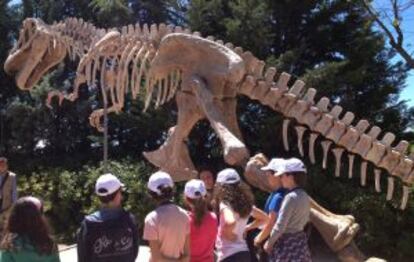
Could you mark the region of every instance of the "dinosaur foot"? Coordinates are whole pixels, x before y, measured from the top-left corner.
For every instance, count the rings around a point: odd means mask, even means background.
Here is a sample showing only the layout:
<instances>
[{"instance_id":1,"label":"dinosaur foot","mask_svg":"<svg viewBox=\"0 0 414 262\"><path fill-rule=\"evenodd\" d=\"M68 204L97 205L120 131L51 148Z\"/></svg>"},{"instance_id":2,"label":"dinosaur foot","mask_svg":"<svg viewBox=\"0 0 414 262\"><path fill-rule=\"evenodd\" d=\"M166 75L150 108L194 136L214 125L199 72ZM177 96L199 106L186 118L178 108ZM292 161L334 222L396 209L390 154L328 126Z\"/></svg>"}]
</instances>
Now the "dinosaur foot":
<instances>
[{"instance_id":1,"label":"dinosaur foot","mask_svg":"<svg viewBox=\"0 0 414 262\"><path fill-rule=\"evenodd\" d=\"M197 173L189 155L188 150L184 144L182 146L173 148L170 144L165 144L157 150L149 152L143 152L144 157L150 162L154 165L158 167L162 170L170 174L174 181L185 181L197 177Z\"/></svg>"},{"instance_id":2,"label":"dinosaur foot","mask_svg":"<svg viewBox=\"0 0 414 262\"><path fill-rule=\"evenodd\" d=\"M338 225L338 232L336 236L334 237L333 241L335 246L340 247L338 246L343 247L347 245L352 242L355 236L359 231L360 227L358 223L355 223L351 222L347 224Z\"/></svg>"},{"instance_id":3,"label":"dinosaur foot","mask_svg":"<svg viewBox=\"0 0 414 262\"><path fill-rule=\"evenodd\" d=\"M242 142L237 140L227 144L224 149L224 159L227 164L232 165L237 165L244 166L247 162L249 158L249 152L246 147Z\"/></svg>"},{"instance_id":4,"label":"dinosaur foot","mask_svg":"<svg viewBox=\"0 0 414 262\"><path fill-rule=\"evenodd\" d=\"M313 201L311 211L311 222L318 230L328 246L330 247L332 251L336 252L342 249L350 243L351 243L358 231L359 231L360 227L355 221L354 217L349 215L339 215L332 213L321 207L315 202Z\"/></svg>"}]
</instances>

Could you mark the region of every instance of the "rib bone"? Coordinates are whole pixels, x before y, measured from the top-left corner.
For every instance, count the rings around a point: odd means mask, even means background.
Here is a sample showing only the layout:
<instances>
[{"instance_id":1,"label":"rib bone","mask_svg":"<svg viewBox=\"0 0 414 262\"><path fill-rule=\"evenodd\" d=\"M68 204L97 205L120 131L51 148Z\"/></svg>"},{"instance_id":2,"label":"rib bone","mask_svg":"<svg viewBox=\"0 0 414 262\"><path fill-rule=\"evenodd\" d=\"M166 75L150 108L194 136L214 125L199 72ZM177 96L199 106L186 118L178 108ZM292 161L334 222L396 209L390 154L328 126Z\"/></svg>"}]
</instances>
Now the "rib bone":
<instances>
[{"instance_id":1,"label":"rib bone","mask_svg":"<svg viewBox=\"0 0 414 262\"><path fill-rule=\"evenodd\" d=\"M360 181L362 186L365 186L366 184L367 168L368 163L367 161L363 161L361 164L361 178L360 176L361 181Z\"/></svg>"},{"instance_id":2,"label":"rib bone","mask_svg":"<svg viewBox=\"0 0 414 262\"><path fill-rule=\"evenodd\" d=\"M332 141L326 140L325 141L321 141L323 142L321 143L323 148L323 166L322 164L323 169L326 169L327 167L327 159L330 146L332 143Z\"/></svg>"},{"instance_id":3,"label":"rib bone","mask_svg":"<svg viewBox=\"0 0 414 262\"><path fill-rule=\"evenodd\" d=\"M341 158L344 151L344 149L342 148L334 148L332 150L335 156L336 162L335 173L335 177L340 177L341 163Z\"/></svg>"},{"instance_id":4,"label":"rib bone","mask_svg":"<svg viewBox=\"0 0 414 262\"><path fill-rule=\"evenodd\" d=\"M381 192L380 180L381 170L376 168L374 169L375 177L375 188L376 192Z\"/></svg>"},{"instance_id":5,"label":"rib bone","mask_svg":"<svg viewBox=\"0 0 414 262\"><path fill-rule=\"evenodd\" d=\"M411 188L408 186L404 185L403 188L403 193L400 209L403 210L406 208L408 202L409 196L411 192Z\"/></svg>"},{"instance_id":6,"label":"rib bone","mask_svg":"<svg viewBox=\"0 0 414 262\"><path fill-rule=\"evenodd\" d=\"M288 134L288 130L289 124L291 120L289 119L284 119L283 124L283 142L285 150L287 151L291 150L289 149Z\"/></svg>"},{"instance_id":7,"label":"rib bone","mask_svg":"<svg viewBox=\"0 0 414 262\"><path fill-rule=\"evenodd\" d=\"M310 134L309 143L309 157L312 164L315 164L315 151L314 153L315 142L319 135L318 133L312 133Z\"/></svg>"},{"instance_id":8,"label":"rib bone","mask_svg":"<svg viewBox=\"0 0 414 262\"><path fill-rule=\"evenodd\" d=\"M348 154L349 165L348 172L348 177L350 180L353 176L353 168L355 156L354 154Z\"/></svg>"},{"instance_id":9,"label":"rib bone","mask_svg":"<svg viewBox=\"0 0 414 262\"><path fill-rule=\"evenodd\" d=\"M392 199L394 190L394 178L390 176L388 178L388 182L387 193L386 200L389 201Z\"/></svg>"},{"instance_id":10,"label":"rib bone","mask_svg":"<svg viewBox=\"0 0 414 262\"><path fill-rule=\"evenodd\" d=\"M297 132L297 136L298 140L297 140L299 151L302 157L304 156L303 143L303 137L304 133L307 129L306 127L302 126L295 126L296 132Z\"/></svg>"}]
</instances>

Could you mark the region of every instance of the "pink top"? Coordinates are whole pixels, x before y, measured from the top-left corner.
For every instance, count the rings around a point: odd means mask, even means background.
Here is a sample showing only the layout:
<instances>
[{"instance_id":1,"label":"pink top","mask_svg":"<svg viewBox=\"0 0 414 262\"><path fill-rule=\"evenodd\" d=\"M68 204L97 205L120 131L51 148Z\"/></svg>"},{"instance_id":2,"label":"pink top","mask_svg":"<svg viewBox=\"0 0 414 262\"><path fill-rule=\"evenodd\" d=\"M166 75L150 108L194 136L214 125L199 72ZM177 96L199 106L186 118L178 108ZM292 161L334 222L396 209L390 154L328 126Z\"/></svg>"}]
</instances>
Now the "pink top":
<instances>
[{"instance_id":1,"label":"pink top","mask_svg":"<svg viewBox=\"0 0 414 262\"><path fill-rule=\"evenodd\" d=\"M204 217L200 226L197 227L195 224L195 217L193 213L189 211L190 223L190 246L191 262L214 262L214 247L217 234L218 227L218 223L216 215L212 212L208 212Z\"/></svg>"}]
</instances>

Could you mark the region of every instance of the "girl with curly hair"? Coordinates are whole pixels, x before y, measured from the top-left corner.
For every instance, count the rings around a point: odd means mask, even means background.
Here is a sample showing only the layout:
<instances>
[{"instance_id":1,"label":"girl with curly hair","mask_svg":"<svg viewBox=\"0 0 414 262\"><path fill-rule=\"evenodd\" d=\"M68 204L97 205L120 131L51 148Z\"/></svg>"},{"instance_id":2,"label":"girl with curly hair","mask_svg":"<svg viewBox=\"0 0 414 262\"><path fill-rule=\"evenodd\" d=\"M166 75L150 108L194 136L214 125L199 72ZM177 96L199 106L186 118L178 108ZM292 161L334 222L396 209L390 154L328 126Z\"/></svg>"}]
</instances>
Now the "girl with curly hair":
<instances>
[{"instance_id":1,"label":"girl with curly hair","mask_svg":"<svg viewBox=\"0 0 414 262\"><path fill-rule=\"evenodd\" d=\"M46 262L58 262L60 261L57 250L57 247L50 234L48 225L43 214L43 206L41 201L34 197L25 197L18 199L12 208L3 233L3 238L0 245L0 261L5 262L19 261Z\"/></svg>"},{"instance_id":2,"label":"girl with curly hair","mask_svg":"<svg viewBox=\"0 0 414 262\"><path fill-rule=\"evenodd\" d=\"M214 203L216 210L220 217L219 222L218 234L216 241L217 257L218 261L227 262L250 262L250 253L246 242L244 238L244 232L250 215L265 224L267 218L266 214L262 211L254 206L254 196L249 186L242 182L239 175L235 169L227 168L218 173L216 184L214 190Z\"/></svg>"}]
</instances>

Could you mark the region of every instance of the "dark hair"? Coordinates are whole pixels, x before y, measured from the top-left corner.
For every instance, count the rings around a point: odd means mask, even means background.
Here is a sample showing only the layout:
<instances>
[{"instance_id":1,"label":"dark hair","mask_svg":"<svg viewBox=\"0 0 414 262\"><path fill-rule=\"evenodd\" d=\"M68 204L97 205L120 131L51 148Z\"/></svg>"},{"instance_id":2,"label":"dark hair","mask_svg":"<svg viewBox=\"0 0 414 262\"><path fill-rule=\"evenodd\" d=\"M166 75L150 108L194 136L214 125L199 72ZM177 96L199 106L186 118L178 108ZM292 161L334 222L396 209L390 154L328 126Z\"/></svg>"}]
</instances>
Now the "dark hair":
<instances>
[{"instance_id":1,"label":"dark hair","mask_svg":"<svg viewBox=\"0 0 414 262\"><path fill-rule=\"evenodd\" d=\"M99 196L98 194L98 197L101 203L106 204L107 204L115 199L115 198L117 194L117 193L121 191L121 188L118 189L118 190L113 193L109 195L103 196Z\"/></svg>"},{"instance_id":2,"label":"dark hair","mask_svg":"<svg viewBox=\"0 0 414 262\"><path fill-rule=\"evenodd\" d=\"M205 197L201 197L196 199L192 199L187 197L185 197L186 201L189 203L194 214L195 220L195 224L197 227L201 226L201 224L205 215L208 211L208 201Z\"/></svg>"},{"instance_id":3,"label":"dark hair","mask_svg":"<svg viewBox=\"0 0 414 262\"><path fill-rule=\"evenodd\" d=\"M306 185L307 176L305 172L289 172L291 173L286 173L286 175L290 175L293 176L293 179L295 183L298 187L304 188Z\"/></svg>"},{"instance_id":4,"label":"dark hair","mask_svg":"<svg viewBox=\"0 0 414 262\"><path fill-rule=\"evenodd\" d=\"M156 200L157 201L165 201L170 200L173 198L174 194L173 188L167 185L161 185L157 188L161 191L161 195L153 191L149 190L148 191L152 198Z\"/></svg>"},{"instance_id":5,"label":"dark hair","mask_svg":"<svg viewBox=\"0 0 414 262\"><path fill-rule=\"evenodd\" d=\"M243 182L239 182L232 184L224 184L216 183L214 190L214 195L213 199L215 208L218 214L219 212L219 206L221 202L223 202L228 205L243 218L248 217L251 212L252 208L254 204L254 196L249 186Z\"/></svg>"},{"instance_id":6,"label":"dark hair","mask_svg":"<svg viewBox=\"0 0 414 262\"><path fill-rule=\"evenodd\" d=\"M3 233L3 237L0 246L1 250L16 251L17 249L14 242L17 236L27 239L31 245L33 245L38 253L48 255L57 252L57 248L50 234L48 223L36 205L32 201L25 197L18 199L12 208L9 217L5 223L5 227Z\"/></svg>"}]
</instances>

